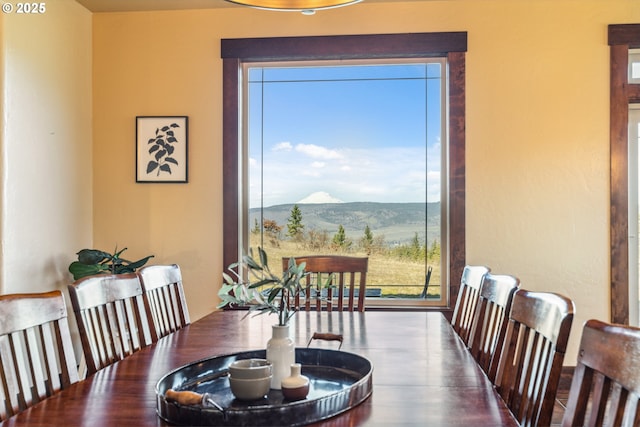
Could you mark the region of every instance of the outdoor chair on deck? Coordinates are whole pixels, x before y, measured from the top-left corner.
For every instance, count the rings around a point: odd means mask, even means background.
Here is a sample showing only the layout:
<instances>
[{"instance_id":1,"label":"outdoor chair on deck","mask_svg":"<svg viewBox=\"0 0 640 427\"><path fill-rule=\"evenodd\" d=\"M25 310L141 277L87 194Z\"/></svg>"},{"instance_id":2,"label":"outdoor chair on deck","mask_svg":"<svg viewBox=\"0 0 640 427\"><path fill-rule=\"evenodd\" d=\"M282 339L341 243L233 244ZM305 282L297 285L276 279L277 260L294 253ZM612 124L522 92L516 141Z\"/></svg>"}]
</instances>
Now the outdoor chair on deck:
<instances>
[{"instance_id":1,"label":"outdoor chair on deck","mask_svg":"<svg viewBox=\"0 0 640 427\"><path fill-rule=\"evenodd\" d=\"M356 257L320 255L318 256L305 256L295 257L296 264L306 263L305 269L309 274L303 281L306 288L303 299L298 295L295 301L295 306L301 310L352 311L365 311L366 278L368 267L368 257ZM288 268L289 258L282 258L283 270ZM330 283L330 287L325 287L326 283Z\"/></svg>"},{"instance_id":2,"label":"outdoor chair on deck","mask_svg":"<svg viewBox=\"0 0 640 427\"><path fill-rule=\"evenodd\" d=\"M155 328L150 328L144 305L142 287L138 276L134 273L113 275L101 274L82 278L69 286L70 297L75 312L88 374L91 375L97 371L130 355L157 340Z\"/></svg>"},{"instance_id":3,"label":"outdoor chair on deck","mask_svg":"<svg viewBox=\"0 0 640 427\"><path fill-rule=\"evenodd\" d=\"M597 320L589 320L584 324L577 362L562 425L566 427L577 426L640 426L640 329L628 326L608 324Z\"/></svg>"},{"instance_id":4,"label":"outdoor chair on deck","mask_svg":"<svg viewBox=\"0 0 640 427\"><path fill-rule=\"evenodd\" d=\"M171 265L155 265L144 267L138 271L144 293L145 307L147 311L147 316L151 321L151 327L155 328L157 340L189 324L190 319L183 288L181 270L177 264Z\"/></svg>"},{"instance_id":5,"label":"outdoor chair on deck","mask_svg":"<svg viewBox=\"0 0 640 427\"><path fill-rule=\"evenodd\" d=\"M497 369L498 361L504 342L508 317L514 293L519 288L519 279L509 275L495 275L488 272L484 277L479 296L475 315L470 334L469 344L470 352L493 383Z\"/></svg>"},{"instance_id":6,"label":"outdoor chair on deck","mask_svg":"<svg viewBox=\"0 0 640 427\"><path fill-rule=\"evenodd\" d=\"M461 279L461 283L456 302L452 319L452 326L456 332L467 346L469 345L469 336L471 331L471 327L476 314L476 309L481 286L484 276L491 270L484 266L472 266L468 265L464 267Z\"/></svg>"},{"instance_id":7,"label":"outdoor chair on deck","mask_svg":"<svg viewBox=\"0 0 640 427\"><path fill-rule=\"evenodd\" d=\"M68 323L66 306L63 294L59 290L45 293L0 295L0 380L1 384L0 395L2 402L0 406L0 422L51 396L60 390L78 381L78 373Z\"/></svg>"},{"instance_id":8,"label":"outdoor chair on deck","mask_svg":"<svg viewBox=\"0 0 640 427\"><path fill-rule=\"evenodd\" d=\"M555 399L574 313L574 305L571 300L558 294L542 292L531 292L520 289L514 295L508 322L504 346L500 358L495 383L497 390L518 422L524 427L535 426L550 426Z\"/></svg>"}]
</instances>

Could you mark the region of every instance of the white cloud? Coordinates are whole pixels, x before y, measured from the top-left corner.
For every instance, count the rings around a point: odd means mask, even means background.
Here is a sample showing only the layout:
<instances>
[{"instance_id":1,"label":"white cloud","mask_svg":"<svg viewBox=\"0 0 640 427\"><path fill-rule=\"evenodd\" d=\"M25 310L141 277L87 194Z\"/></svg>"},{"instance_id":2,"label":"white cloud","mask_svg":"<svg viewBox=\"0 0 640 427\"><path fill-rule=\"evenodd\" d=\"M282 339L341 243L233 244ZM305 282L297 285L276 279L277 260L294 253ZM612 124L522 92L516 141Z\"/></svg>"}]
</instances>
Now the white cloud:
<instances>
[{"instance_id":1,"label":"white cloud","mask_svg":"<svg viewBox=\"0 0 640 427\"><path fill-rule=\"evenodd\" d=\"M339 152L335 150L331 150L324 147L313 144L296 144L295 150L308 156L313 158L330 160L331 159L339 159L343 157Z\"/></svg>"},{"instance_id":2,"label":"white cloud","mask_svg":"<svg viewBox=\"0 0 640 427\"><path fill-rule=\"evenodd\" d=\"M288 203L292 203L315 191L323 191L346 202L359 201L388 202L405 202L436 201L440 199L439 157L425 155L424 147L389 147L344 148L333 150L310 144L297 144L291 152L265 153L264 166L264 174L265 206ZM308 156L313 158L310 162Z\"/></svg>"},{"instance_id":3,"label":"white cloud","mask_svg":"<svg viewBox=\"0 0 640 427\"><path fill-rule=\"evenodd\" d=\"M293 148L292 144L289 142L279 142L281 143L277 143L272 149L272 151L291 151Z\"/></svg>"}]
</instances>

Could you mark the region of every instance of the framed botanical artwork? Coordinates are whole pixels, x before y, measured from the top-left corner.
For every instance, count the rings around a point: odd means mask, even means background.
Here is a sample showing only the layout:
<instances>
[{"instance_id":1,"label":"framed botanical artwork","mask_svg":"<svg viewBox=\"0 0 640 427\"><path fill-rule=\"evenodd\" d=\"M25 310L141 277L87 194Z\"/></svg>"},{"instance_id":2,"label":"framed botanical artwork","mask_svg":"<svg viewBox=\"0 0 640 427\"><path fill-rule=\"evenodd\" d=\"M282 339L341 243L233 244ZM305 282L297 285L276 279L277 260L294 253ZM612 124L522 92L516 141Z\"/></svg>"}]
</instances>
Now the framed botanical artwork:
<instances>
[{"instance_id":1,"label":"framed botanical artwork","mask_svg":"<svg viewBox=\"0 0 640 427\"><path fill-rule=\"evenodd\" d=\"M188 143L188 116L136 116L136 183L188 183L188 159L187 155Z\"/></svg>"}]
</instances>

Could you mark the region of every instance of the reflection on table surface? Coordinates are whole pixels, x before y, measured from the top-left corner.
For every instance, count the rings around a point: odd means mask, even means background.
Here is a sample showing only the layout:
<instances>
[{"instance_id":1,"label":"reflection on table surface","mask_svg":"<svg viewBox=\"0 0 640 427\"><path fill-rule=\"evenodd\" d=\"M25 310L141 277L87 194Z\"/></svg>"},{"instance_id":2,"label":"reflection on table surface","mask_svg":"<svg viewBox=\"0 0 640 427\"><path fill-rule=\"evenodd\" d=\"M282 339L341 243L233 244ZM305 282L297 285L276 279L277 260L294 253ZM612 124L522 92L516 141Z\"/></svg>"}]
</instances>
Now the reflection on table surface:
<instances>
[{"instance_id":1,"label":"reflection on table surface","mask_svg":"<svg viewBox=\"0 0 640 427\"><path fill-rule=\"evenodd\" d=\"M489 382L443 316L437 312L397 312L367 311L363 313L353 312L298 312L291 326L291 334L297 347L306 347L314 332L329 332L343 335L342 350L360 355L370 360L373 366L373 394L360 405L321 423L330 426L350 425L385 426L415 425L444 426L508 426L517 424ZM156 415L156 383L169 372L195 361L225 354L264 348L271 335L271 326L277 320L269 315L253 316L241 311L219 311L208 315L179 331L80 382L26 411L6 421L3 425L50 426L53 419L59 425L113 426L118 425L169 425ZM338 342L313 340L310 345L315 348L337 349Z\"/></svg>"}]
</instances>

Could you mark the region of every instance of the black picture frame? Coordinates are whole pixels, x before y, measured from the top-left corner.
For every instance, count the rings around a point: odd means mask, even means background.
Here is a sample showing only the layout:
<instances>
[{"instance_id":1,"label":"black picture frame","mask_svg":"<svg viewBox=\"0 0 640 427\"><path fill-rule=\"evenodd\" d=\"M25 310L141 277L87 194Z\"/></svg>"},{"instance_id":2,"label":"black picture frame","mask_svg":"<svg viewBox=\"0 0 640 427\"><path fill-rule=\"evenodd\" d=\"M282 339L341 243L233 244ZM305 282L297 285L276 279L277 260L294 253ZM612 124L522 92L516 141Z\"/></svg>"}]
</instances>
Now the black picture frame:
<instances>
[{"instance_id":1,"label":"black picture frame","mask_svg":"<svg viewBox=\"0 0 640 427\"><path fill-rule=\"evenodd\" d=\"M188 183L188 116L136 116L136 183Z\"/></svg>"}]
</instances>

